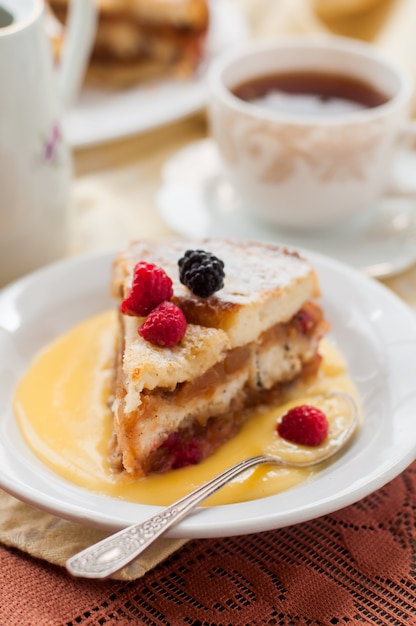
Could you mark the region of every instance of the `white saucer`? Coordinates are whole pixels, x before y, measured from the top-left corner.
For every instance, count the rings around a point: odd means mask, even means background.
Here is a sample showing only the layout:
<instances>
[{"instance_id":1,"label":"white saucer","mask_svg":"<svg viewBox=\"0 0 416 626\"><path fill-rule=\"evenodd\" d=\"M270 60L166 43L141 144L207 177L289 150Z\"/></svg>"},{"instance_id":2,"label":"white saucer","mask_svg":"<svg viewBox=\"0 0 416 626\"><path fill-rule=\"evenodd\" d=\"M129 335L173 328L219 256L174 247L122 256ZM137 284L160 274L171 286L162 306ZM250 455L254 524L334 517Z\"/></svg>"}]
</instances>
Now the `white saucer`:
<instances>
[{"instance_id":1,"label":"white saucer","mask_svg":"<svg viewBox=\"0 0 416 626\"><path fill-rule=\"evenodd\" d=\"M220 159L215 146L210 138L190 144L174 155L165 165L162 172L162 184L156 196L156 206L164 221L174 232L187 237L226 236L277 241L289 246L304 248L322 253L378 278L389 276L404 270L416 261L416 203L414 198L384 198L364 220L352 222L322 234L299 233L288 231L252 218L244 212L241 201L222 173ZM407 152L397 163L397 173L403 184L410 188L412 172L416 171L416 155Z\"/></svg>"}]
</instances>

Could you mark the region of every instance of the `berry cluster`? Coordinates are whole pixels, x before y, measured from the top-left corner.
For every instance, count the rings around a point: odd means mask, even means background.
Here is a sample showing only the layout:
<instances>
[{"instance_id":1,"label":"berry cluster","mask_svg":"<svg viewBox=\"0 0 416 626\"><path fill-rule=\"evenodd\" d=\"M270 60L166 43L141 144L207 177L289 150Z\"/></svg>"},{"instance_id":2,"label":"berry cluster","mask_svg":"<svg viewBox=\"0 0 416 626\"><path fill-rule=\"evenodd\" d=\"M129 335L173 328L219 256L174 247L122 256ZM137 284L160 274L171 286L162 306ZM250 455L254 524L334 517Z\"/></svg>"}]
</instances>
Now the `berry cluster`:
<instances>
[{"instance_id":1,"label":"berry cluster","mask_svg":"<svg viewBox=\"0 0 416 626\"><path fill-rule=\"evenodd\" d=\"M278 434L283 438L297 444L309 446L317 446L321 444L328 435L328 421L324 413L316 407L307 405L299 405L289 410L283 417L277 427Z\"/></svg>"},{"instance_id":2,"label":"berry cluster","mask_svg":"<svg viewBox=\"0 0 416 626\"><path fill-rule=\"evenodd\" d=\"M138 331L140 336L155 345L163 347L171 347L177 344L185 334L187 324L185 316L180 308L170 301L173 294L172 281L163 269L151 263L139 262L134 269L132 285L127 296L122 302L120 308L123 314L135 316L147 316L145 322L140 326Z\"/></svg>"},{"instance_id":3,"label":"berry cluster","mask_svg":"<svg viewBox=\"0 0 416 626\"><path fill-rule=\"evenodd\" d=\"M185 334L187 324L185 316L180 308L170 301L173 295L173 282L163 269L151 263L140 261L134 268L133 278L131 287L126 297L121 304L120 309L123 314L134 316L148 316L138 331L140 336L157 346L171 347L177 344ZM206 298L223 287L224 271L224 263L212 254L202 250L188 250L178 262L180 281L190 289L196 295Z\"/></svg>"},{"instance_id":4,"label":"berry cluster","mask_svg":"<svg viewBox=\"0 0 416 626\"><path fill-rule=\"evenodd\" d=\"M207 298L224 286L224 263L213 254L202 250L187 250L182 258L178 261L179 269L179 276L181 283L188 287L195 295L203 298Z\"/></svg>"}]
</instances>

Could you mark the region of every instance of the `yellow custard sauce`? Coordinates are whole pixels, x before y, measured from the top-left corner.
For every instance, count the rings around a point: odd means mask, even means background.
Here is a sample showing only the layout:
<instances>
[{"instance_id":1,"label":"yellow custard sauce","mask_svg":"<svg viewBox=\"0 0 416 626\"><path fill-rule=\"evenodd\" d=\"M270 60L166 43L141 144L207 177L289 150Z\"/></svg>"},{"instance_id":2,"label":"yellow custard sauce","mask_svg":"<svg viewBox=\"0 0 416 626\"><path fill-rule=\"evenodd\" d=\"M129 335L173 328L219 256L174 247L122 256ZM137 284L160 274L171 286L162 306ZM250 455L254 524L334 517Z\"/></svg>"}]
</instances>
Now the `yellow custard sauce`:
<instances>
[{"instance_id":1,"label":"yellow custard sauce","mask_svg":"<svg viewBox=\"0 0 416 626\"><path fill-rule=\"evenodd\" d=\"M295 456L299 460L314 457L334 441L345 428L350 417L346 403L342 399L326 398L319 403L307 396L326 391L344 390L357 399L357 391L347 375L344 359L327 340L322 343L323 364L318 378L287 404L274 409L256 409L238 434L202 463L163 474L137 479L113 472L110 466L108 451L112 432L109 402L116 328L116 311L107 311L84 321L57 339L38 356L17 387L14 404L15 412L22 435L30 448L52 470L70 482L97 493L145 504L167 505L241 459L264 452ZM307 479L319 470L315 468L301 469L270 466L260 466L246 472L205 501L210 505L231 503L264 497L289 488ZM276 421L291 405L312 402L324 410L330 424L329 436L319 449L298 446L285 441L276 435Z\"/></svg>"}]
</instances>

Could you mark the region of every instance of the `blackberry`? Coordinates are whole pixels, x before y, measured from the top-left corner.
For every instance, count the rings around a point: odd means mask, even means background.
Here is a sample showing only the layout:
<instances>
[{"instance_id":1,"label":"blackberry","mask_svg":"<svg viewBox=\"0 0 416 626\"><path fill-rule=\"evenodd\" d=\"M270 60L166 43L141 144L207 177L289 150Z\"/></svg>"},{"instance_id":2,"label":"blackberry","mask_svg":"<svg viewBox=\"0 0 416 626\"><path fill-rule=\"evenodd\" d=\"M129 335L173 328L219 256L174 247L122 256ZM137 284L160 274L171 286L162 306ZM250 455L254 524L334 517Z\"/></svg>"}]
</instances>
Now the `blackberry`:
<instances>
[{"instance_id":1,"label":"blackberry","mask_svg":"<svg viewBox=\"0 0 416 626\"><path fill-rule=\"evenodd\" d=\"M187 250L182 258L178 260L180 282L189 288L195 295L206 298L222 288L224 284L224 263L213 254L203 250Z\"/></svg>"}]
</instances>

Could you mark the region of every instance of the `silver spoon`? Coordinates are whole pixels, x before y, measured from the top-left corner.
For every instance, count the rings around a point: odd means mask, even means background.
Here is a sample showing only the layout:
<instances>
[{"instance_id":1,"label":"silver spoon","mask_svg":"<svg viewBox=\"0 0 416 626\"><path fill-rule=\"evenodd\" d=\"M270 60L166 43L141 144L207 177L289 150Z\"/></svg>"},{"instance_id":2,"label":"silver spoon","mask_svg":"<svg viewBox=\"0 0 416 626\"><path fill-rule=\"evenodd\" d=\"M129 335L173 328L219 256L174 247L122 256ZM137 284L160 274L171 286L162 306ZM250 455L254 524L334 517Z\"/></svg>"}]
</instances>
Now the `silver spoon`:
<instances>
[{"instance_id":1,"label":"silver spoon","mask_svg":"<svg viewBox=\"0 0 416 626\"><path fill-rule=\"evenodd\" d=\"M327 460L338 452L347 442L355 431L358 421L358 410L355 402L351 396L342 392L331 392L320 396L341 396L349 402L351 414L351 419L348 426L334 444L325 449L323 454L312 460L298 462L294 461L288 461L281 457L269 455L262 455L251 457L237 463L159 512L142 522L137 523L119 531L98 542L69 558L66 563L67 570L73 575L88 578L104 578L119 570L133 560L152 544L155 540L180 521L195 507L238 475L252 467L263 464L269 464L299 467L311 467Z\"/></svg>"}]
</instances>

